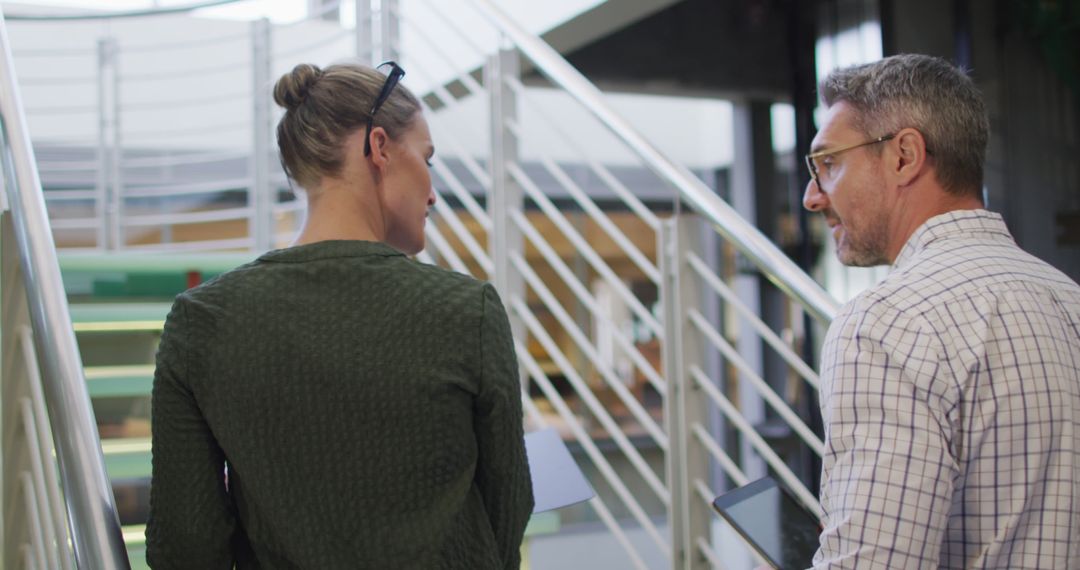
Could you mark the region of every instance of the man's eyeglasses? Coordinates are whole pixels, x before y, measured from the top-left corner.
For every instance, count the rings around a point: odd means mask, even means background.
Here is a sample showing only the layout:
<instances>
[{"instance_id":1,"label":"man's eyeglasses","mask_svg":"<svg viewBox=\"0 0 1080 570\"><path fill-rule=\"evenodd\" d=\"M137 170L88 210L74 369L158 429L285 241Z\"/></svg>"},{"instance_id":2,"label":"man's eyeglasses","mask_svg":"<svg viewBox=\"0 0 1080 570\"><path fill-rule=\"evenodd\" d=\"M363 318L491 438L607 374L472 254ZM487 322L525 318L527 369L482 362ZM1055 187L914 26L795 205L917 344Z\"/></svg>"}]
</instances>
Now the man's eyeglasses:
<instances>
[{"instance_id":1,"label":"man's eyeglasses","mask_svg":"<svg viewBox=\"0 0 1080 570\"><path fill-rule=\"evenodd\" d=\"M806 164L812 179L819 189L821 188L819 177L819 160L829 156L832 156L853 149L883 142L893 139L897 134L893 134L885 135L872 140L835 149L818 151L805 156Z\"/></svg>"},{"instance_id":2,"label":"man's eyeglasses","mask_svg":"<svg viewBox=\"0 0 1080 570\"><path fill-rule=\"evenodd\" d=\"M372 151L370 143L370 137L371 131L374 125L374 119L376 114L389 97L394 88L405 74L405 72L395 61L388 61L377 66L377 69L389 65L391 69L378 95L375 100L371 109L367 120L364 152L364 156L370 156Z\"/></svg>"}]
</instances>

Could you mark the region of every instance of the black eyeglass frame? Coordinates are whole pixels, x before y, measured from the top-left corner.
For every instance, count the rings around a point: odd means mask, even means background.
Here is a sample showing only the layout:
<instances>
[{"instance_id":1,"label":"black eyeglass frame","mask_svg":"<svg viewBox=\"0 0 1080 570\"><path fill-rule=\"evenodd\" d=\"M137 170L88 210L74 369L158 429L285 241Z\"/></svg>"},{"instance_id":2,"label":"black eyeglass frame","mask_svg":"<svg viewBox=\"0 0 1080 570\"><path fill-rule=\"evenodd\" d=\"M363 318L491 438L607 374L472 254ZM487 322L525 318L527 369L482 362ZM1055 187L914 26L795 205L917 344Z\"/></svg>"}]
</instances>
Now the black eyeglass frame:
<instances>
[{"instance_id":1,"label":"black eyeglass frame","mask_svg":"<svg viewBox=\"0 0 1080 570\"><path fill-rule=\"evenodd\" d=\"M372 151L370 141L370 135L374 125L375 116L392 92L401 79L405 75L405 71L394 61L388 61L379 65L376 69L389 65L391 68L382 87L371 108L366 124L364 154L365 157L370 156Z\"/></svg>"}]
</instances>

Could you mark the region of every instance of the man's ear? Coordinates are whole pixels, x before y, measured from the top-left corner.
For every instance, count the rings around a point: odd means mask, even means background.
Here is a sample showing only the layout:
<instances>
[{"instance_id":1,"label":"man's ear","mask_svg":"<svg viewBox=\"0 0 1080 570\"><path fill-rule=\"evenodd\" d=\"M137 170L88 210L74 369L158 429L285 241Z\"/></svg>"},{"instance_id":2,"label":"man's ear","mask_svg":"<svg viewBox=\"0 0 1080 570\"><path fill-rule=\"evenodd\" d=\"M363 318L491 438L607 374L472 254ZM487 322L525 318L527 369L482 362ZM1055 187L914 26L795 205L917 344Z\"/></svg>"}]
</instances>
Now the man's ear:
<instances>
[{"instance_id":1,"label":"man's ear","mask_svg":"<svg viewBox=\"0 0 1080 570\"><path fill-rule=\"evenodd\" d=\"M370 157L375 167L379 169L384 169L388 164L390 159L388 151L389 137L387 133L383 127L374 127L368 136L371 149L371 153Z\"/></svg>"},{"instance_id":2,"label":"man's ear","mask_svg":"<svg viewBox=\"0 0 1080 570\"><path fill-rule=\"evenodd\" d=\"M895 154L894 159L890 161L888 165L891 175L895 176L899 186L906 186L926 173L929 166L927 160L928 155L924 136L914 128L905 128L898 132L892 141L891 146Z\"/></svg>"}]
</instances>

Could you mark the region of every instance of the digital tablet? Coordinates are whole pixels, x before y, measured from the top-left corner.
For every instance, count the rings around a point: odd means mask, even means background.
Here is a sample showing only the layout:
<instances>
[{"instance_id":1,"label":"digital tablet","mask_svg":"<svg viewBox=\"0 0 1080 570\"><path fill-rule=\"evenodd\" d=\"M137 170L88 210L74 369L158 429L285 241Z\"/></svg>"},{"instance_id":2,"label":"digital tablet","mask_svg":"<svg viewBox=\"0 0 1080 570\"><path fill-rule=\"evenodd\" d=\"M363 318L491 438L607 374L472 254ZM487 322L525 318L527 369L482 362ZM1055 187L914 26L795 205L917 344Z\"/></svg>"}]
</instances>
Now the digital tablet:
<instances>
[{"instance_id":1,"label":"digital tablet","mask_svg":"<svg viewBox=\"0 0 1080 570\"><path fill-rule=\"evenodd\" d=\"M552 428L548 428L526 434L524 438L529 465L534 497L534 513L555 509L591 499L595 493L582 472L576 464L566 445L556 430Z\"/></svg>"},{"instance_id":2,"label":"digital tablet","mask_svg":"<svg viewBox=\"0 0 1080 570\"><path fill-rule=\"evenodd\" d=\"M781 570L804 569L810 566L818 545L818 538L822 527L816 516L800 504L772 478L766 477L719 496L713 502L714 508L740 535L757 552L773 567Z\"/></svg>"}]
</instances>

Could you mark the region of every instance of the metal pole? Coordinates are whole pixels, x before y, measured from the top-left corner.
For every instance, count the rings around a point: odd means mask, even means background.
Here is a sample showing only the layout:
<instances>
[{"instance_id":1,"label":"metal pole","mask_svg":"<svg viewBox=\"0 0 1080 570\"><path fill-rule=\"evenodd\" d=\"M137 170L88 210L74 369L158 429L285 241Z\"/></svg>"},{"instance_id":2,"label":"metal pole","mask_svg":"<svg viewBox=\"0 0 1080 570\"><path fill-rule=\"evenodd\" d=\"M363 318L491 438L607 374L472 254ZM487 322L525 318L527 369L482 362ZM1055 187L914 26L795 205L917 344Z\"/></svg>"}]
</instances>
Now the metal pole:
<instances>
[{"instance_id":1,"label":"metal pole","mask_svg":"<svg viewBox=\"0 0 1080 570\"><path fill-rule=\"evenodd\" d=\"M118 45L114 38L106 37L98 39L98 109L99 117L98 170L96 182L96 197L95 214L100 224L97 229L97 244L99 248L110 250L119 249L122 245L120 216L122 195L120 135L119 74L117 70Z\"/></svg>"},{"instance_id":2,"label":"metal pole","mask_svg":"<svg viewBox=\"0 0 1080 570\"><path fill-rule=\"evenodd\" d=\"M119 58L120 48L115 39L109 38L112 43L111 58L111 98L112 116L111 138L109 142L111 150L110 175L112 182L111 189L112 195L111 200L113 212L112 223L113 248L120 250L126 246L126 238L123 219L125 214L124 201L123 151L122 134L121 79L119 71Z\"/></svg>"},{"instance_id":3,"label":"metal pole","mask_svg":"<svg viewBox=\"0 0 1080 570\"><path fill-rule=\"evenodd\" d=\"M373 15L371 4L371 0L356 0L355 18L356 18L355 26L356 56L360 63L371 66L375 65L374 58Z\"/></svg>"},{"instance_id":4,"label":"metal pole","mask_svg":"<svg viewBox=\"0 0 1080 570\"><path fill-rule=\"evenodd\" d=\"M83 373L81 358L71 325L54 242L49 226L43 194L16 80L13 60L3 17L0 13L0 109L15 168L17 185L8 188L8 196L33 328L35 349L38 356L66 501L67 514L78 568L130 569L107 474Z\"/></svg>"},{"instance_id":5,"label":"metal pole","mask_svg":"<svg viewBox=\"0 0 1080 570\"><path fill-rule=\"evenodd\" d=\"M707 558L697 547L699 538L711 543L711 516L706 505L697 495L695 481L710 482L708 453L693 437L693 425L708 427L709 418L704 396L689 372L692 366L704 367L702 344L686 315L687 307L701 307L701 297L697 278L684 262L686 253L697 240L698 218L690 213L663 221L658 237L657 250L661 268L660 298L665 332L661 358L668 388L664 403L665 426L669 437L669 449L666 459L667 477L671 498L668 515L672 544L672 569L704 570L712 567Z\"/></svg>"},{"instance_id":6,"label":"metal pole","mask_svg":"<svg viewBox=\"0 0 1080 570\"><path fill-rule=\"evenodd\" d=\"M265 251L273 248L273 204L276 200L276 193L270 183L270 147L272 127L269 93L271 82L271 34L270 21L265 18L251 22L251 29L253 56L253 96L254 100L253 115L253 140L251 164L252 176L249 191L249 225L253 238L253 248L258 251Z\"/></svg>"},{"instance_id":7,"label":"metal pole","mask_svg":"<svg viewBox=\"0 0 1080 570\"><path fill-rule=\"evenodd\" d=\"M511 253L524 253L523 237L508 213L523 210L523 191L509 173L508 165L517 163L520 143L508 125L517 120L517 105L514 93L505 79L520 75L520 62L517 50L501 49L498 53L490 57L485 68L485 83L490 99L491 155L490 168L492 184L488 201L489 215L492 221L492 234L487 242L494 267L494 275L489 276L506 304L515 296L523 296L524 287L522 277L513 270L510 259ZM511 323L516 333L523 330L516 319L512 318Z\"/></svg>"},{"instance_id":8,"label":"metal pole","mask_svg":"<svg viewBox=\"0 0 1080 570\"><path fill-rule=\"evenodd\" d=\"M95 185L95 218L97 222L95 245L100 249L110 249L108 229L110 216L110 209L108 205L108 189L109 165L110 154L108 149L109 107L107 103L109 82L107 76L107 69L112 66L109 64L112 48L108 38L100 38L97 43L98 63L97 85L98 89L98 133L97 166Z\"/></svg>"},{"instance_id":9,"label":"metal pole","mask_svg":"<svg viewBox=\"0 0 1080 570\"><path fill-rule=\"evenodd\" d=\"M400 4L398 0L382 0L380 12L381 39L381 52L380 61L399 61L400 55L399 45L400 39L400 25L398 19Z\"/></svg>"},{"instance_id":10,"label":"metal pole","mask_svg":"<svg viewBox=\"0 0 1080 570\"><path fill-rule=\"evenodd\" d=\"M472 0L472 4L510 38L524 56L528 57L551 82L566 90L644 161L659 178L678 190L683 201L704 217L783 290L795 298L816 318L824 322L829 322L839 309L839 303L799 268L763 234L740 216L685 167L673 162L634 129L607 104L602 93L548 44L519 25L491 0Z\"/></svg>"}]
</instances>

